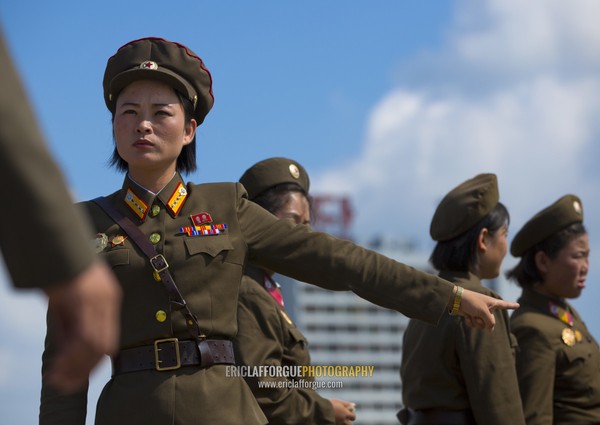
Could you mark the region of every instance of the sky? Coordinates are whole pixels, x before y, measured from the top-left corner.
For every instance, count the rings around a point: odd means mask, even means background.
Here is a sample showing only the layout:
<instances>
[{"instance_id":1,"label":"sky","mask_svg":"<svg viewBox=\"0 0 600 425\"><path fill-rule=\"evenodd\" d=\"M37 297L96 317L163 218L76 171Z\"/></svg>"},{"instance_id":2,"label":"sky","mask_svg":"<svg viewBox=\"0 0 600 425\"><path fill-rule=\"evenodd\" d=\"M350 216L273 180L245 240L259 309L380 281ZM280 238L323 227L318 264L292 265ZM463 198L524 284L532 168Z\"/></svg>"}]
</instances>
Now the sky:
<instances>
[{"instance_id":1,"label":"sky","mask_svg":"<svg viewBox=\"0 0 600 425\"><path fill-rule=\"evenodd\" d=\"M96 2L60 1L0 2L0 23L51 150L62 167L75 199L83 200L117 191L124 177L106 165L112 149L110 116L103 102L101 82L106 61L121 45L139 37L158 36L185 44L202 57L214 80L215 105L198 132L198 171L188 176L190 182L234 181L255 162L274 155L295 158L310 172L312 194L338 194L350 197L354 212L352 235L359 241L379 236L389 239L413 241L419 249L430 250L433 245L428 237L429 221L440 198L457 184L484 171L498 175L501 201L510 209L512 237L528 218L566 193L574 193L582 198L592 249L588 285L581 297L573 302L596 338L600 338L599 286L600 195L600 168L595 166L600 154L600 55L599 2L592 0L469 0L348 2L339 0L291 2L272 1L238 2L179 1L168 7L158 1ZM0 307L5 320L0 321L0 412L7 423L29 424L37 421L40 358L45 330L45 300L38 294L13 292L8 283L0 285ZM90 419L99 389L109 373L105 362L93 376L90 397ZM506 268L515 260L506 258Z\"/></svg>"}]
</instances>

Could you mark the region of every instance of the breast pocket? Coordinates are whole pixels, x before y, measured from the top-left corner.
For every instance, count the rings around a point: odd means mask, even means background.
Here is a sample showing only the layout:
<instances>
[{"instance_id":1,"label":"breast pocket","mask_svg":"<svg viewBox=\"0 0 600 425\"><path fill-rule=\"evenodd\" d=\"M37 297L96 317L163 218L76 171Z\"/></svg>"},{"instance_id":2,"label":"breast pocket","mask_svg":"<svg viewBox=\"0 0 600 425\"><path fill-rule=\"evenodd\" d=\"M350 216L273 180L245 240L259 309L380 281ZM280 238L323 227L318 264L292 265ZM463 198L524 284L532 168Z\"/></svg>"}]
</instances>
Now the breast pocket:
<instances>
[{"instance_id":1,"label":"breast pocket","mask_svg":"<svg viewBox=\"0 0 600 425\"><path fill-rule=\"evenodd\" d=\"M577 343L573 346L569 347L565 347L563 351L564 355L563 361L559 362L557 374L557 381L556 385L573 394L579 393L580 394L585 393L589 388L589 383L593 381L598 372L591 361L591 355L588 345L581 343Z\"/></svg>"},{"instance_id":2,"label":"breast pocket","mask_svg":"<svg viewBox=\"0 0 600 425\"><path fill-rule=\"evenodd\" d=\"M588 351L583 344L577 344L572 347L565 348L565 358L569 364L574 365L584 362L588 356Z\"/></svg>"},{"instance_id":3,"label":"breast pocket","mask_svg":"<svg viewBox=\"0 0 600 425\"><path fill-rule=\"evenodd\" d=\"M110 267L115 268L115 267L129 265L130 261L129 254L129 249L116 249L118 250L113 250L106 252L101 253L100 256L102 258L108 263Z\"/></svg>"},{"instance_id":4,"label":"breast pocket","mask_svg":"<svg viewBox=\"0 0 600 425\"><path fill-rule=\"evenodd\" d=\"M225 262L233 262L237 264L242 264L244 261L236 261L234 255L232 255L234 248L232 243L228 235L220 235L218 236L192 237L184 239L184 241L187 251L190 256L202 255L210 261L214 261L216 259L220 259Z\"/></svg>"}]
</instances>

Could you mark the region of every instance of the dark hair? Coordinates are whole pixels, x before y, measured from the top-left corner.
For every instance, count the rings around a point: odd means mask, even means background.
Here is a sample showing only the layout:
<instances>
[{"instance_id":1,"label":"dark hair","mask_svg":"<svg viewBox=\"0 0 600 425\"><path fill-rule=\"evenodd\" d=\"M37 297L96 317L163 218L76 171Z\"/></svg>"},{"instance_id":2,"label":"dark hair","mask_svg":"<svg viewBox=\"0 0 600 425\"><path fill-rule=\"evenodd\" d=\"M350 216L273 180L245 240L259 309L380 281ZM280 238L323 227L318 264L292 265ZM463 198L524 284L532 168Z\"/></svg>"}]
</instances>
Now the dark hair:
<instances>
[{"instance_id":1,"label":"dark hair","mask_svg":"<svg viewBox=\"0 0 600 425\"><path fill-rule=\"evenodd\" d=\"M537 267L535 259L537 252L541 251L545 253L550 259L554 259L563 248L572 240L579 236L588 233L582 223L574 223L552 235L528 250L522 255L518 264L513 268L505 273L507 279L515 281L523 288L531 287L542 280L541 275Z\"/></svg>"},{"instance_id":2,"label":"dark hair","mask_svg":"<svg viewBox=\"0 0 600 425\"><path fill-rule=\"evenodd\" d=\"M295 183L281 183L283 184L276 185L264 191L251 200L270 212L275 215L287 202L291 193L300 193L306 198L309 204L309 208L312 218L312 199L301 186Z\"/></svg>"},{"instance_id":3,"label":"dark hair","mask_svg":"<svg viewBox=\"0 0 600 425\"><path fill-rule=\"evenodd\" d=\"M488 214L466 232L451 240L438 242L433 250L429 260L433 267L439 271L446 270L461 272L466 272L476 265L479 257L477 246L478 237L482 229L487 228L490 234L493 235L505 225L509 224L510 218L508 210L500 201Z\"/></svg>"},{"instance_id":4,"label":"dark hair","mask_svg":"<svg viewBox=\"0 0 600 425\"><path fill-rule=\"evenodd\" d=\"M197 167L196 162L196 134L189 144L185 145L177 159L176 168L178 172L186 174L195 171ZM173 89L183 107L185 118L185 124L189 123L194 117L194 107L192 102L176 90ZM109 162L109 166L114 166L118 171L127 172L128 168L128 164L120 156L115 146ZM114 123L115 112L111 110L112 116L111 123ZM113 140L114 138L114 129L113 131Z\"/></svg>"}]
</instances>

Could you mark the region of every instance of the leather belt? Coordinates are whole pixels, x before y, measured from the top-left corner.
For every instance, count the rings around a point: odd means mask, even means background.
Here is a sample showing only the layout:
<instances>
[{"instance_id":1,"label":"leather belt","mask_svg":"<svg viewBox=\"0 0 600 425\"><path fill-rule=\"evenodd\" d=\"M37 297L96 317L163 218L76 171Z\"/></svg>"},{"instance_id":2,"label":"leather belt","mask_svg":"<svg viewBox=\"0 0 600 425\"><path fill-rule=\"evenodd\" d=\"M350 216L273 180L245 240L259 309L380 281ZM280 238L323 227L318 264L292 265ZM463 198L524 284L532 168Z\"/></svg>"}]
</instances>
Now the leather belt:
<instances>
[{"instance_id":1,"label":"leather belt","mask_svg":"<svg viewBox=\"0 0 600 425\"><path fill-rule=\"evenodd\" d=\"M184 340L180 341L176 338L168 338L155 341L153 345L144 346L121 350L112 361L113 371L113 376L118 374L148 370L164 371L175 370L185 366L194 366L209 367L215 364L235 364L235 361L232 342L228 340L204 340L200 341Z\"/></svg>"},{"instance_id":2,"label":"leather belt","mask_svg":"<svg viewBox=\"0 0 600 425\"><path fill-rule=\"evenodd\" d=\"M401 424L406 425L476 425L476 423L471 410L440 410L436 409L416 410L404 408L398 412L397 416Z\"/></svg>"}]
</instances>

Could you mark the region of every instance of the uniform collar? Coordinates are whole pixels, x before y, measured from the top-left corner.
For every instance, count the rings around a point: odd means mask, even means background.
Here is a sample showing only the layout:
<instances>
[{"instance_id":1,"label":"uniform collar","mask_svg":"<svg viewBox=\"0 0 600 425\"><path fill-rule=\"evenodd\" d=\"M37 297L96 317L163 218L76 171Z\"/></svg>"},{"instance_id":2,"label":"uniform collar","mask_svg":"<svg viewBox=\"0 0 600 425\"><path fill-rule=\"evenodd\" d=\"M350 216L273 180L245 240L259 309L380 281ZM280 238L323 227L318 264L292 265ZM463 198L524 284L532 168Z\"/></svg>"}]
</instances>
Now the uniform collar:
<instances>
[{"instance_id":1,"label":"uniform collar","mask_svg":"<svg viewBox=\"0 0 600 425\"><path fill-rule=\"evenodd\" d=\"M132 213L141 221L145 221L149 210L155 202L159 202L163 204L172 217L176 217L179 213L188 196L188 192L180 174L176 173L168 184L156 195L144 188L134 181L127 175L124 180L122 188L122 196L125 204Z\"/></svg>"},{"instance_id":2,"label":"uniform collar","mask_svg":"<svg viewBox=\"0 0 600 425\"><path fill-rule=\"evenodd\" d=\"M518 301L520 303L526 304L544 313L555 317L561 321L572 326L573 322L573 315L571 307L564 299L548 296L540 293L531 288L524 288L522 295Z\"/></svg>"},{"instance_id":3,"label":"uniform collar","mask_svg":"<svg viewBox=\"0 0 600 425\"><path fill-rule=\"evenodd\" d=\"M439 277L452 283L457 284L465 288L465 289L478 291L477 288L481 288L481 280L477 276L470 272L446 271L439 271Z\"/></svg>"}]
</instances>

